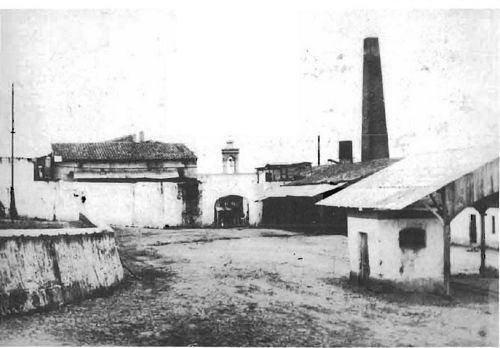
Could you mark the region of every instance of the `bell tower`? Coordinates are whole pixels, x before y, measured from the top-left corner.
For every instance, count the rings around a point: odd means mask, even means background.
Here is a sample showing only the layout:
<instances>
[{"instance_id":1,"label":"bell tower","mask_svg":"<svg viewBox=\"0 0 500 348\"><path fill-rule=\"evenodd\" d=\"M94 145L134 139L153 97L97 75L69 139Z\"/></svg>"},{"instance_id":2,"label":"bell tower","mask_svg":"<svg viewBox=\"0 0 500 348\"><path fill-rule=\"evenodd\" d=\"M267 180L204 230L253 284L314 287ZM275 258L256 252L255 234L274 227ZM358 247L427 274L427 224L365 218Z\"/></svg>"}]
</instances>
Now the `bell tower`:
<instances>
[{"instance_id":1,"label":"bell tower","mask_svg":"<svg viewBox=\"0 0 500 348\"><path fill-rule=\"evenodd\" d=\"M239 157L239 149L234 146L233 140L228 140L226 144L221 151L222 155L223 169L223 173L229 174L233 174L238 173Z\"/></svg>"}]
</instances>

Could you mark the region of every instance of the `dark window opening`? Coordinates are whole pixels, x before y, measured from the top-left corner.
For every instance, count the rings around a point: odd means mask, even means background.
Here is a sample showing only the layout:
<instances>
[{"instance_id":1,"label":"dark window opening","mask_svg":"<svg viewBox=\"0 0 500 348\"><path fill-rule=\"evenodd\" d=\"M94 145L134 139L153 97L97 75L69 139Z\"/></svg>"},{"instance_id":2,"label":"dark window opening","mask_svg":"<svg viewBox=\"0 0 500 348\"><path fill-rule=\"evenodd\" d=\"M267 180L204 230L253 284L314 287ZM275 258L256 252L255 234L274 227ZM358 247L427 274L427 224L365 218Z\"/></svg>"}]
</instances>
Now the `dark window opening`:
<instances>
[{"instance_id":1,"label":"dark window opening","mask_svg":"<svg viewBox=\"0 0 500 348\"><path fill-rule=\"evenodd\" d=\"M266 172L265 175L265 180L266 182L270 182L274 181L272 179L272 173L270 172Z\"/></svg>"},{"instance_id":2,"label":"dark window opening","mask_svg":"<svg viewBox=\"0 0 500 348\"><path fill-rule=\"evenodd\" d=\"M424 248L426 247L426 234L425 230L418 228L407 228L399 231L399 245L401 249L415 249L413 250Z\"/></svg>"},{"instance_id":3,"label":"dark window opening","mask_svg":"<svg viewBox=\"0 0 500 348\"><path fill-rule=\"evenodd\" d=\"M471 214L470 216L469 233L470 244L478 243L477 242L477 231L476 220L476 216L475 214Z\"/></svg>"},{"instance_id":4,"label":"dark window opening","mask_svg":"<svg viewBox=\"0 0 500 348\"><path fill-rule=\"evenodd\" d=\"M42 165L38 165L38 179L43 179L44 177L44 169Z\"/></svg>"},{"instance_id":5,"label":"dark window opening","mask_svg":"<svg viewBox=\"0 0 500 348\"><path fill-rule=\"evenodd\" d=\"M495 234L496 232L495 227L496 229L495 222L495 216L492 216L492 234Z\"/></svg>"},{"instance_id":6,"label":"dark window opening","mask_svg":"<svg viewBox=\"0 0 500 348\"><path fill-rule=\"evenodd\" d=\"M280 167L279 173L280 172L279 176L279 180L283 181L287 181L288 179L288 168L284 167Z\"/></svg>"}]
</instances>

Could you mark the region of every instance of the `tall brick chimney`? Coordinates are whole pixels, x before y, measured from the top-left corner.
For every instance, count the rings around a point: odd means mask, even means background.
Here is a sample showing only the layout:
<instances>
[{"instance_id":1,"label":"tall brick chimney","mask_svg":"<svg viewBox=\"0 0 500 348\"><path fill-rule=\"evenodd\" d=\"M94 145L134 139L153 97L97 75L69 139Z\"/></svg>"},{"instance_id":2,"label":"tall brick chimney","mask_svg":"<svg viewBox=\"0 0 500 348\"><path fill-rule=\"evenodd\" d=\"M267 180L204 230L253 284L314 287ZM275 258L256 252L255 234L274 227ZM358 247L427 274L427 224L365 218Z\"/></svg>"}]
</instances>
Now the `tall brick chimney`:
<instances>
[{"instance_id":1,"label":"tall brick chimney","mask_svg":"<svg viewBox=\"0 0 500 348\"><path fill-rule=\"evenodd\" d=\"M362 112L362 149L361 158L362 162L380 158L389 158L388 138L385 114L384 98L379 45L378 38L365 38L364 43L363 87Z\"/></svg>"}]
</instances>

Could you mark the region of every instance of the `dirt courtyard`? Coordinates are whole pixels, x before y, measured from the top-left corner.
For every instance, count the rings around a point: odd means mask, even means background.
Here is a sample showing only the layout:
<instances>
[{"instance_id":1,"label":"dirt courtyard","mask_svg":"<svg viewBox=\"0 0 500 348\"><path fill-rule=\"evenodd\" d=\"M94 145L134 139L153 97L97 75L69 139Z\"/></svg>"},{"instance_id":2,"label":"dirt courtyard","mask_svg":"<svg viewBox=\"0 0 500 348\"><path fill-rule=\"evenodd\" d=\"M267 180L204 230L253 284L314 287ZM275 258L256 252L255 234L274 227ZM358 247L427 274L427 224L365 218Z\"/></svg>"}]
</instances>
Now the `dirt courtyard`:
<instances>
[{"instance_id":1,"label":"dirt courtyard","mask_svg":"<svg viewBox=\"0 0 500 348\"><path fill-rule=\"evenodd\" d=\"M435 295L386 293L349 286L346 281L349 270L346 237L329 235L310 236L276 230L252 229L213 229L155 230L126 228L117 230L122 260L127 269L123 286L107 297L90 299L51 311L5 318L0 321L0 345L162 345L235 346L498 346L498 292L468 292L461 287L453 290L451 299ZM499 280L489 280L497 285Z\"/></svg>"}]
</instances>

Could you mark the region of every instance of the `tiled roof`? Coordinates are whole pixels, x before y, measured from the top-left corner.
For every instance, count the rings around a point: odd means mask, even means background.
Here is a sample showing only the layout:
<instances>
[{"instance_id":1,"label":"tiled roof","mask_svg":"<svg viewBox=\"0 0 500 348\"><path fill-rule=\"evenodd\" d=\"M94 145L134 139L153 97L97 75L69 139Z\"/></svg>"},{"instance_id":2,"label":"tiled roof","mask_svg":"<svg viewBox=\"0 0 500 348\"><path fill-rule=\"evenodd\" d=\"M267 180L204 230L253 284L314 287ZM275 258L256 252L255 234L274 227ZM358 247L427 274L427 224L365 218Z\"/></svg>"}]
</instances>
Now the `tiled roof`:
<instances>
[{"instance_id":1,"label":"tiled roof","mask_svg":"<svg viewBox=\"0 0 500 348\"><path fill-rule=\"evenodd\" d=\"M81 160L96 161L122 161L145 160L168 160L191 161L196 161L196 156L186 145L178 143L166 143L153 141L137 142L108 142L86 143L56 143L52 144L53 156L61 156L63 161Z\"/></svg>"},{"instance_id":2,"label":"tiled roof","mask_svg":"<svg viewBox=\"0 0 500 348\"><path fill-rule=\"evenodd\" d=\"M334 184L344 182L352 182L368 176L385 168L398 161L398 159L378 159L364 162L324 165L312 168L312 173L303 179L295 181L287 185L291 186L296 185L323 184Z\"/></svg>"},{"instance_id":3,"label":"tiled roof","mask_svg":"<svg viewBox=\"0 0 500 348\"><path fill-rule=\"evenodd\" d=\"M112 139L106 142L134 142L136 139L136 135L134 134L130 134L121 137Z\"/></svg>"}]
</instances>

